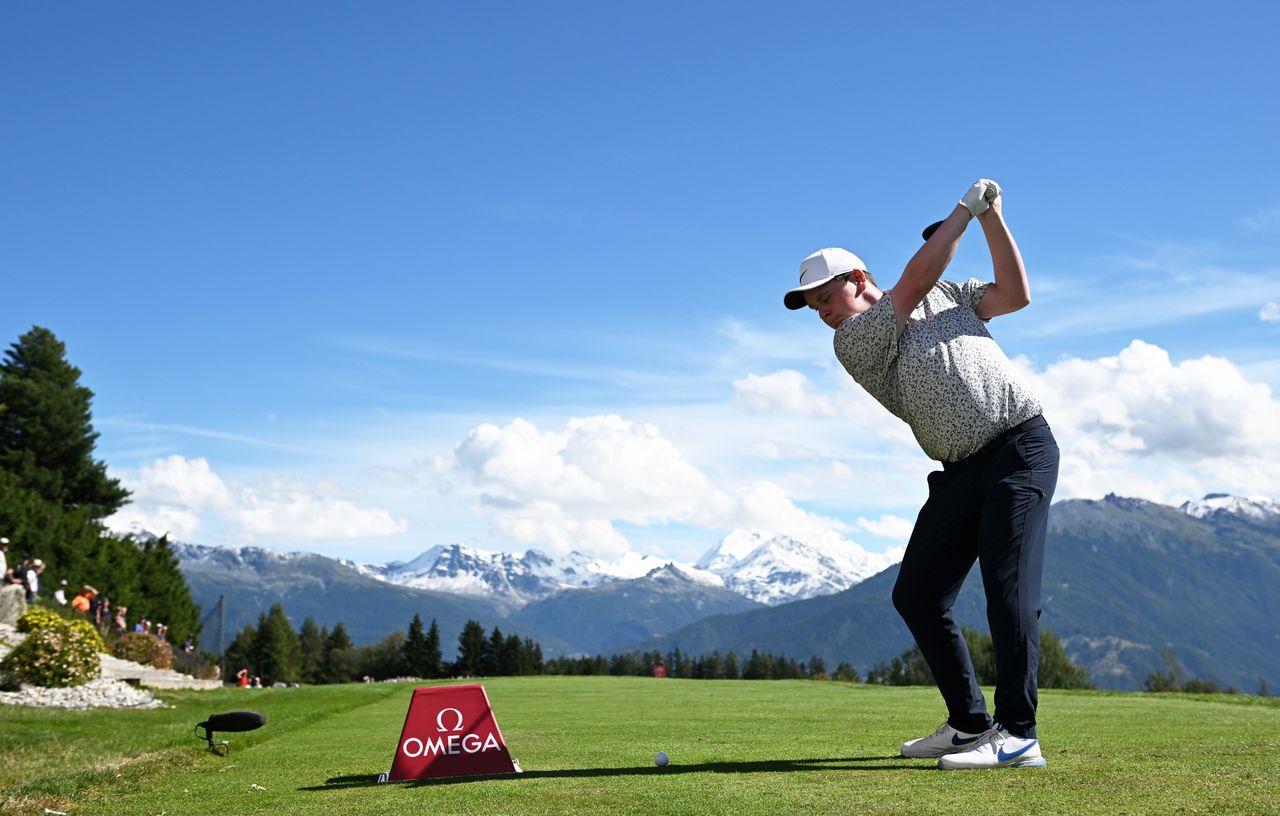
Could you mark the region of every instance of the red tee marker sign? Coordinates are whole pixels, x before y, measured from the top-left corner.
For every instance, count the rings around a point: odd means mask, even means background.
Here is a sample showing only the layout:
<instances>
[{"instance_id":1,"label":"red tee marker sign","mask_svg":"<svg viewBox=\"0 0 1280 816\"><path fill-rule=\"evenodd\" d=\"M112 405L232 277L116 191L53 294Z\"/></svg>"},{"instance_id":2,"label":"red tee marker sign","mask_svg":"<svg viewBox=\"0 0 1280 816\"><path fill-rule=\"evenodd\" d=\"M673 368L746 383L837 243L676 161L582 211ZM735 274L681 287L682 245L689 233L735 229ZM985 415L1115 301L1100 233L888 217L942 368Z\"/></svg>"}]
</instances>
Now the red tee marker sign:
<instances>
[{"instance_id":1,"label":"red tee marker sign","mask_svg":"<svg viewBox=\"0 0 1280 816\"><path fill-rule=\"evenodd\" d=\"M510 756L482 684L416 688L414 691L388 779L389 781L515 773L520 771Z\"/></svg>"}]
</instances>

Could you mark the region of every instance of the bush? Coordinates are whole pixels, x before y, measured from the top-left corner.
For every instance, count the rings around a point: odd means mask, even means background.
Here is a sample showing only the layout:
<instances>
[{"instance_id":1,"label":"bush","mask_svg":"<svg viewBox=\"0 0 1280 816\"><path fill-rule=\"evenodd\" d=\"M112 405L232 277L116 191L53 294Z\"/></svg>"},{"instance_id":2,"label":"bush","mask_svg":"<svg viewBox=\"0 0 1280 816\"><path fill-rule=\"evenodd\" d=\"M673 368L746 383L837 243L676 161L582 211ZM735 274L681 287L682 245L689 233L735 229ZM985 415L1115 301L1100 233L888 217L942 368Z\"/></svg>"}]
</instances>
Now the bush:
<instances>
[{"instance_id":1,"label":"bush","mask_svg":"<svg viewBox=\"0 0 1280 816\"><path fill-rule=\"evenodd\" d=\"M46 629L63 627L67 623L62 617L52 610L42 606L32 606L17 621L16 628L18 632L29 634Z\"/></svg>"},{"instance_id":2,"label":"bush","mask_svg":"<svg viewBox=\"0 0 1280 816\"><path fill-rule=\"evenodd\" d=\"M89 620L82 618L77 620L67 621L67 627L71 630L80 633L91 642L96 651L102 653L109 653L110 651L100 632L97 629Z\"/></svg>"},{"instance_id":3,"label":"bush","mask_svg":"<svg viewBox=\"0 0 1280 816\"><path fill-rule=\"evenodd\" d=\"M115 656L122 659L163 669L173 669L173 652L168 642L151 634L135 633L125 633L115 645L113 651Z\"/></svg>"},{"instance_id":4,"label":"bush","mask_svg":"<svg viewBox=\"0 0 1280 816\"><path fill-rule=\"evenodd\" d=\"M24 641L11 651L0 663L0 683L7 687L22 683L44 687L64 687L81 685L100 676L101 663L94 639L82 628L60 624L39 628L29 633Z\"/></svg>"}]
</instances>

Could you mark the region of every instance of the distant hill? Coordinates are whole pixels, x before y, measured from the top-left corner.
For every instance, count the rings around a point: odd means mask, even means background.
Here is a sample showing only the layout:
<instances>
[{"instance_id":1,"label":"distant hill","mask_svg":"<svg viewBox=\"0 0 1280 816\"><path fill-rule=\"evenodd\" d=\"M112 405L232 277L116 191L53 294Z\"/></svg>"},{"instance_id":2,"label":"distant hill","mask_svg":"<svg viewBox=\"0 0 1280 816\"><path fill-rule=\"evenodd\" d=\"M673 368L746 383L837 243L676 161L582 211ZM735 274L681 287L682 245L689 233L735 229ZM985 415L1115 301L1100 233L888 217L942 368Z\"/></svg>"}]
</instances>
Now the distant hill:
<instances>
[{"instance_id":1,"label":"distant hill","mask_svg":"<svg viewBox=\"0 0 1280 816\"><path fill-rule=\"evenodd\" d=\"M1052 507L1045 568L1042 624L1062 637L1069 656L1089 669L1091 680L1101 688L1135 689L1161 664L1161 649L1171 646L1190 676L1208 679L1254 692L1263 676L1271 689L1280 686L1280 509L1271 503L1202 502L1174 508L1138 500L1109 496L1101 501L1067 500ZM754 648L801 659L820 654L829 665L844 659L863 670L906 649L913 641L891 605L890 594L899 569L896 565L838 594L730 615L712 617L634 647L680 650L695 654L733 649L743 656ZM973 570L955 606L961 623L986 631L980 574Z\"/></svg>"},{"instance_id":2,"label":"distant hill","mask_svg":"<svg viewBox=\"0 0 1280 816\"><path fill-rule=\"evenodd\" d=\"M592 654L612 651L633 642L664 633L712 615L738 612L763 606L730 590L706 585L670 564L642 578L603 584L594 588L562 592L547 599L530 603L511 616L512 622L552 634L575 645L578 650Z\"/></svg>"},{"instance_id":3,"label":"distant hill","mask_svg":"<svg viewBox=\"0 0 1280 816\"><path fill-rule=\"evenodd\" d=\"M374 643L397 629L406 630L415 613L427 624L436 618L447 655L468 619L480 620L487 628L501 624L505 633L533 637L553 654L573 647L546 633L520 628L508 632L505 608L493 601L389 584L362 574L336 560L309 553L280 553L255 547L232 549L177 543L173 545L195 600L207 612L213 609L221 595L225 598L225 646L247 624L256 624L259 615L275 603L281 603L296 629L310 615L319 625L331 628L341 621L356 644ZM216 649L216 643L202 642L202 648Z\"/></svg>"},{"instance_id":4,"label":"distant hill","mask_svg":"<svg viewBox=\"0 0 1280 816\"><path fill-rule=\"evenodd\" d=\"M352 564L309 553L281 553L254 547L231 549L176 543L174 548L195 600L208 613L222 596L226 600L224 645L274 603L281 603L296 629L308 615L329 628L342 621L356 644L374 643L396 629L406 629L415 613L426 623L435 618L440 626L446 657L450 656L466 620L478 620L484 627L535 639L549 656L607 651L634 640L668 632L712 614L755 608L760 605L732 591L697 580L671 565L656 568L643 577L567 591L517 608L495 599L402 586L364 574ZM216 648L216 643L204 642L204 648Z\"/></svg>"}]
</instances>

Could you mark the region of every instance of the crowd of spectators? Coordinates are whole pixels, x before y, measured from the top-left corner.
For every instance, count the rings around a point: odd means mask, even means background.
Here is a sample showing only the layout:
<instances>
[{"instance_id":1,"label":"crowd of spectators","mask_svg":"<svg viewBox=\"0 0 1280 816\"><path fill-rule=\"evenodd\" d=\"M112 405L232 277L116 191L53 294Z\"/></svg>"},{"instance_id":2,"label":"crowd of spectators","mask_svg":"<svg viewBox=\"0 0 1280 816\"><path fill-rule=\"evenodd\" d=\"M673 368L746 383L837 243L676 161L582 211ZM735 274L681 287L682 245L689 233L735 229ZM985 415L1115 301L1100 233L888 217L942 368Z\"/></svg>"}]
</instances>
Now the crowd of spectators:
<instances>
[{"instance_id":1,"label":"crowd of spectators","mask_svg":"<svg viewBox=\"0 0 1280 816\"><path fill-rule=\"evenodd\" d=\"M86 584L69 601L67 596L69 581L62 577L51 596L54 603L85 615L105 635L109 633L119 636L131 631L154 636L168 641L168 628L164 623L153 622L141 614L134 617L131 626L128 607L122 604L112 607L111 599L101 593L93 586ZM44 562L25 553L13 564L8 564L10 539L0 536L0 585L22 585L28 605L40 598L41 575L46 571ZM188 635L178 649L183 652L195 653L194 635Z\"/></svg>"}]
</instances>

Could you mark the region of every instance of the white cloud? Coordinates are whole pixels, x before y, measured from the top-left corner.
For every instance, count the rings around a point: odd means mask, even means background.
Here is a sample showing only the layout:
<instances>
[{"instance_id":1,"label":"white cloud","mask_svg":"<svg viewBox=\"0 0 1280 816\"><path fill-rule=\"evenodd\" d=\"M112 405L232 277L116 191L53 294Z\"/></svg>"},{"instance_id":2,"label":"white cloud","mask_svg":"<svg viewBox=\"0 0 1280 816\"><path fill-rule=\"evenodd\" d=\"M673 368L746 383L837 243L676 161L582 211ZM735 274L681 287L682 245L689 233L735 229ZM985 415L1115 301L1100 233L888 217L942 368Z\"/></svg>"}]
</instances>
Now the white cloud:
<instances>
[{"instance_id":1,"label":"white cloud","mask_svg":"<svg viewBox=\"0 0 1280 816\"><path fill-rule=\"evenodd\" d=\"M111 530L144 529L157 534L166 533L185 540L210 529L225 529L241 541L313 541L368 538L403 532L408 524L381 508L365 506L339 487L329 484L310 485L296 480L270 479L255 487L225 482L203 458L189 459L173 454L143 467L136 476L124 475L121 479L133 494L131 503L106 521Z\"/></svg>"},{"instance_id":2,"label":"white cloud","mask_svg":"<svg viewBox=\"0 0 1280 816\"><path fill-rule=\"evenodd\" d=\"M909 539L914 526L912 521L894 515L884 514L875 519L859 517L856 525L861 529L873 535L905 543Z\"/></svg>"},{"instance_id":3,"label":"white cloud","mask_svg":"<svg viewBox=\"0 0 1280 816\"><path fill-rule=\"evenodd\" d=\"M848 526L839 520L815 514L798 507L784 489L773 482L762 481L749 486L740 496L739 507L734 519L735 527L760 530L783 534L814 544L843 544L846 540L842 534L848 530Z\"/></svg>"},{"instance_id":4,"label":"white cloud","mask_svg":"<svg viewBox=\"0 0 1280 816\"><path fill-rule=\"evenodd\" d=\"M1038 392L1063 453L1057 498L1096 497L1109 492L1171 503L1213 491L1273 495L1280 491L1280 405L1267 385L1249 382L1229 360L1210 356L1173 363L1165 350L1137 339L1117 355L1093 360L1065 359L1038 372L1019 361Z\"/></svg>"},{"instance_id":5,"label":"white cloud","mask_svg":"<svg viewBox=\"0 0 1280 816\"><path fill-rule=\"evenodd\" d=\"M1280 322L1280 304L1273 302L1269 302L1264 305L1259 314L1260 319L1266 322Z\"/></svg>"},{"instance_id":6,"label":"white cloud","mask_svg":"<svg viewBox=\"0 0 1280 816\"><path fill-rule=\"evenodd\" d=\"M455 448L452 465L477 486L522 505L539 501L551 501L579 515L613 519L635 524L653 524L671 521L706 523L723 516L730 503L728 497L713 488L707 478L654 425L631 422L616 415L571 418L563 431L543 431L527 420L516 419L502 428L491 424L479 425Z\"/></svg>"},{"instance_id":7,"label":"white cloud","mask_svg":"<svg viewBox=\"0 0 1280 816\"><path fill-rule=\"evenodd\" d=\"M245 533L254 538L302 541L309 540L346 540L381 536L404 532L407 528L407 521L397 519L386 509L363 506L330 485L311 485L292 480L275 479L258 488L245 487L238 491L236 503L227 514Z\"/></svg>"},{"instance_id":8,"label":"white cloud","mask_svg":"<svg viewBox=\"0 0 1280 816\"><path fill-rule=\"evenodd\" d=\"M613 415L569 419L563 430L546 430L520 418L504 426L485 424L475 427L449 457L436 458L431 469L456 483L464 480L477 494L479 511L488 514L493 532L500 537L560 553L577 550L593 556L617 558L631 546L616 524L646 526L677 524L718 531L741 528L768 530L815 542L843 541L843 523L800 509L780 487L764 480L733 488L719 488L653 425L633 422Z\"/></svg>"},{"instance_id":9,"label":"white cloud","mask_svg":"<svg viewBox=\"0 0 1280 816\"><path fill-rule=\"evenodd\" d=\"M609 519L574 517L554 502L535 501L499 513L492 522L496 532L509 540L523 544L544 547L556 553L564 554L575 550L611 560L619 558L630 551L629 541L616 530Z\"/></svg>"},{"instance_id":10,"label":"white cloud","mask_svg":"<svg viewBox=\"0 0 1280 816\"><path fill-rule=\"evenodd\" d=\"M128 480L127 484L134 493L134 501L191 508L195 510L230 507L233 501L231 492L221 478L213 472L207 460L200 458L189 460L176 454L153 461L150 465L144 466L136 480Z\"/></svg>"},{"instance_id":11,"label":"white cloud","mask_svg":"<svg viewBox=\"0 0 1280 816\"><path fill-rule=\"evenodd\" d=\"M805 375L795 370L782 370L763 376L750 373L745 378L734 381L735 399L749 410L765 413L780 412L804 416L834 417L837 413L836 404L830 396L817 393Z\"/></svg>"}]
</instances>

